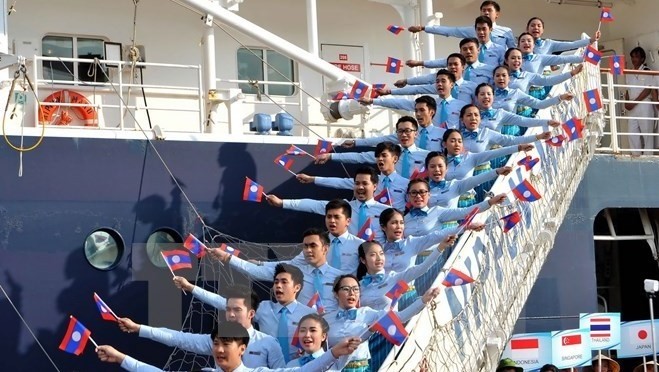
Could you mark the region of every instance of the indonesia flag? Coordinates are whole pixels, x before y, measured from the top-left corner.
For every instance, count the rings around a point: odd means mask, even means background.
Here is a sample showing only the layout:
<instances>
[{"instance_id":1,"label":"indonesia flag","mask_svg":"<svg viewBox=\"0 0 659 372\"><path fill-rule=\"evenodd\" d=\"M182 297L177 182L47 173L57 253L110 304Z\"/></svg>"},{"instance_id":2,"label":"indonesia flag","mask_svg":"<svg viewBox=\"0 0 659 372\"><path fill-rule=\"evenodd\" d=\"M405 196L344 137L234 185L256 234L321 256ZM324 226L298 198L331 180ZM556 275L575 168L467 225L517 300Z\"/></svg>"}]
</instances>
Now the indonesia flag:
<instances>
[{"instance_id":1,"label":"indonesia flag","mask_svg":"<svg viewBox=\"0 0 659 372\"><path fill-rule=\"evenodd\" d=\"M375 238L375 233L371 227L371 217L368 217L365 222L364 224L360 229L357 235L360 239L362 239L366 241L371 241Z\"/></svg>"},{"instance_id":2,"label":"indonesia flag","mask_svg":"<svg viewBox=\"0 0 659 372\"><path fill-rule=\"evenodd\" d=\"M611 8L607 7L602 7L601 10L600 22L604 23L608 22L612 22L615 20L614 19L611 13Z\"/></svg>"},{"instance_id":3,"label":"indonesia flag","mask_svg":"<svg viewBox=\"0 0 659 372\"><path fill-rule=\"evenodd\" d=\"M404 29L403 27L395 25L389 25L387 28L388 31L396 35L400 34Z\"/></svg>"},{"instance_id":4,"label":"indonesia flag","mask_svg":"<svg viewBox=\"0 0 659 372\"><path fill-rule=\"evenodd\" d=\"M624 75L625 63L625 57L622 55L615 55L610 57L610 66L611 70L614 75Z\"/></svg>"},{"instance_id":5,"label":"indonesia flag","mask_svg":"<svg viewBox=\"0 0 659 372\"><path fill-rule=\"evenodd\" d=\"M454 286L458 286L474 282L474 279L462 272L456 269L451 268L444 279L442 283L444 286L449 287Z\"/></svg>"},{"instance_id":6,"label":"indonesia flag","mask_svg":"<svg viewBox=\"0 0 659 372\"><path fill-rule=\"evenodd\" d=\"M593 89L583 93L584 100L588 113L593 112L598 110L602 108L602 104L600 94L598 89Z\"/></svg>"},{"instance_id":7,"label":"indonesia flag","mask_svg":"<svg viewBox=\"0 0 659 372\"><path fill-rule=\"evenodd\" d=\"M584 54L584 57L585 61L595 65L598 65L602 57L602 53L598 51L598 50L591 46L588 46Z\"/></svg>"},{"instance_id":8,"label":"indonesia flag","mask_svg":"<svg viewBox=\"0 0 659 372\"><path fill-rule=\"evenodd\" d=\"M388 189L385 186L381 192L374 197L375 201L379 202L379 203L387 205L392 206L392 203L391 196Z\"/></svg>"},{"instance_id":9,"label":"indonesia flag","mask_svg":"<svg viewBox=\"0 0 659 372\"><path fill-rule=\"evenodd\" d=\"M366 96L366 93L369 87L366 83L365 83L358 80L353 84L353 86L350 93L349 98L354 99L358 99L363 97Z\"/></svg>"},{"instance_id":10,"label":"indonesia flag","mask_svg":"<svg viewBox=\"0 0 659 372\"><path fill-rule=\"evenodd\" d=\"M577 118L573 118L561 125L563 129L567 135L567 138L571 141L576 140L582 138L582 133L584 128L583 124L581 120Z\"/></svg>"},{"instance_id":11,"label":"indonesia flag","mask_svg":"<svg viewBox=\"0 0 659 372\"><path fill-rule=\"evenodd\" d=\"M590 334L592 338L599 337L611 337L611 319L602 317L603 318L590 318Z\"/></svg>"},{"instance_id":12,"label":"indonesia flag","mask_svg":"<svg viewBox=\"0 0 659 372\"><path fill-rule=\"evenodd\" d=\"M525 360L538 359L539 355L539 338L520 338L518 339L512 339L510 342L510 352L512 359L517 360Z\"/></svg>"},{"instance_id":13,"label":"indonesia flag","mask_svg":"<svg viewBox=\"0 0 659 372\"><path fill-rule=\"evenodd\" d=\"M533 187L531 183L527 180L525 180L516 186L512 190L513 193L519 200L524 201L531 202L539 200L541 196Z\"/></svg>"},{"instance_id":14,"label":"indonesia flag","mask_svg":"<svg viewBox=\"0 0 659 372\"><path fill-rule=\"evenodd\" d=\"M94 292L93 295L94 300L98 308L101 315L101 316L104 320L117 322L118 318L116 315L102 299Z\"/></svg>"},{"instance_id":15,"label":"indonesia flag","mask_svg":"<svg viewBox=\"0 0 659 372\"><path fill-rule=\"evenodd\" d=\"M392 57L388 57L387 61L386 72L390 73L394 73L396 74L400 73L400 70L402 66L402 64L401 60Z\"/></svg>"},{"instance_id":16,"label":"indonesia flag","mask_svg":"<svg viewBox=\"0 0 659 372\"><path fill-rule=\"evenodd\" d=\"M192 234L189 234L185 241L184 240L183 246L189 250L199 258L202 258L206 253L207 247L198 239Z\"/></svg>"}]
</instances>

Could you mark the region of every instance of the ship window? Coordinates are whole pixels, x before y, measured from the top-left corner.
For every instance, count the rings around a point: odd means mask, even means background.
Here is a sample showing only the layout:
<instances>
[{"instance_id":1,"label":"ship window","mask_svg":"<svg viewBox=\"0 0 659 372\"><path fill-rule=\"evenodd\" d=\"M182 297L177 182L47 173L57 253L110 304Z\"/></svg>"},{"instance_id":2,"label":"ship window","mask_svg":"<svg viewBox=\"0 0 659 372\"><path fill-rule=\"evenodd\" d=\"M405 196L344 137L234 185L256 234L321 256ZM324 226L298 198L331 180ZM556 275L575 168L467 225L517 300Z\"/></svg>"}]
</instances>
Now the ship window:
<instances>
[{"instance_id":1,"label":"ship window","mask_svg":"<svg viewBox=\"0 0 659 372\"><path fill-rule=\"evenodd\" d=\"M42 46L43 56L50 57L73 58L73 57L91 59L96 58L101 59L105 59L104 52L104 40L96 38L89 38L73 36L59 36L49 35L42 38ZM94 69L94 64L82 62L43 61L43 78L47 80L72 81L75 80L89 82L107 82L107 69L98 66Z\"/></svg>"},{"instance_id":2,"label":"ship window","mask_svg":"<svg viewBox=\"0 0 659 372\"><path fill-rule=\"evenodd\" d=\"M85 256L89 263L95 268L101 270L110 270L117 266L123 255L124 249L124 244L123 240L117 231L110 229L104 228L93 231L86 239L84 245L84 250Z\"/></svg>"},{"instance_id":3,"label":"ship window","mask_svg":"<svg viewBox=\"0 0 659 372\"><path fill-rule=\"evenodd\" d=\"M152 264L158 267L167 267L160 252L175 249L180 249L183 241L181 235L171 228L161 228L154 232L148 237L146 247L147 255Z\"/></svg>"},{"instance_id":4,"label":"ship window","mask_svg":"<svg viewBox=\"0 0 659 372\"><path fill-rule=\"evenodd\" d=\"M290 59L282 55L275 51L261 48L239 48L237 52L238 80L257 80L260 82L296 82L295 69L295 63ZM271 95L284 96L291 96L295 94L295 87L290 85L259 84L261 92ZM257 94L256 88L248 84L243 83L239 85L243 93L250 94Z\"/></svg>"}]
</instances>

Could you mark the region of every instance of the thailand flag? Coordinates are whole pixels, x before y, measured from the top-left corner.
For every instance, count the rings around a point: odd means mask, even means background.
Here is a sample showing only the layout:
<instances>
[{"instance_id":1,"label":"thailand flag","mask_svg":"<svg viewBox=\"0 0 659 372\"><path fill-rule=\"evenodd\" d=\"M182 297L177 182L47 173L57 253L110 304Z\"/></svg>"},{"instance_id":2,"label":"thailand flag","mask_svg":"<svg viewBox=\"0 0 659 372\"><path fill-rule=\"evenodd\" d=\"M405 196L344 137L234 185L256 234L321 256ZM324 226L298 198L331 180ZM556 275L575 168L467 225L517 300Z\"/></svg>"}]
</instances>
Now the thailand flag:
<instances>
[{"instance_id":1,"label":"thailand flag","mask_svg":"<svg viewBox=\"0 0 659 372\"><path fill-rule=\"evenodd\" d=\"M561 147L565 138L566 137L561 134L558 134L560 135L551 138L545 141L549 146L556 147Z\"/></svg>"},{"instance_id":2,"label":"thailand flag","mask_svg":"<svg viewBox=\"0 0 659 372\"><path fill-rule=\"evenodd\" d=\"M598 51L598 50L591 46L588 46L584 54L585 61L595 65L598 65L602 57L602 53Z\"/></svg>"},{"instance_id":3,"label":"thailand flag","mask_svg":"<svg viewBox=\"0 0 659 372\"><path fill-rule=\"evenodd\" d=\"M521 159L517 164L520 166L524 166L527 171L530 171L534 166L540 162L540 158L533 158L533 157L529 155Z\"/></svg>"},{"instance_id":4,"label":"thailand flag","mask_svg":"<svg viewBox=\"0 0 659 372\"><path fill-rule=\"evenodd\" d=\"M70 321L65 335L59 346L59 349L72 354L79 355L83 352L86 345L92 333L81 323L77 319L70 315Z\"/></svg>"},{"instance_id":5,"label":"thailand flag","mask_svg":"<svg viewBox=\"0 0 659 372\"><path fill-rule=\"evenodd\" d=\"M402 280L400 280L384 295L392 300L390 305L390 309L394 308L400 298L403 294L409 290L409 284Z\"/></svg>"},{"instance_id":6,"label":"thailand flag","mask_svg":"<svg viewBox=\"0 0 659 372\"><path fill-rule=\"evenodd\" d=\"M615 55L610 57L610 67L614 75L624 75L625 63L625 57L622 55Z\"/></svg>"},{"instance_id":7,"label":"thailand flag","mask_svg":"<svg viewBox=\"0 0 659 372\"><path fill-rule=\"evenodd\" d=\"M320 296L319 292L315 292L307 304L308 307L313 308L315 305L318 314L324 314L325 310L325 308L322 302L321 296Z\"/></svg>"},{"instance_id":8,"label":"thailand flag","mask_svg":"<svg viewBox=\"0 0 659 372\"><path fill-rule=\"evenodd\" d=\"M474 282L474 279L462 272L456 269L451 268L444 279L442 283L444 286L449 287L454 286L458 286Z\"/></svg>"},{"instance_id":9,"label":"thailand flag","mask_svg":"<svg viewBox=\"0 0 659 372\"><path fill-rule=\"evenodd\" d=\"M290 147L286 150L285 154L287 155L298 156L305 155L309 155L307 152L294 145L290 145Z\"/></svg>"},{"instance_id":10,"label":"thailand flag","mask_svg":"<svg viewBox=\"0 0 659 372\"><path fill-rule=\"evenodd\" d=\"M246 177L243 194L243 200L246 201L261 202L264 193L263 191L263 187L254 181L247 177Z\"/></svg>"},{"instance_id":11,"label":"thailand flag","mask_svg":"<svg viewBox=\"0 0 659 372\"><path fill-rule=\"evenodd\" d=\"M221 244L219 248L223 251L228 253L234 256L238 256L240 254L240 250L234 248L229 246L228 245L223 243L224 244Z\"/></svg>"},{"instance_id":12,"label":"thailand flag","mask_svg":"<svg viewBox=\"0 0 659 372\"><path fill-rule=\"evenodd\" d=\"M463 221L459 224L459 227L465 227L469 225L473 220L478 213L479 211L479 207L476 207L470 211L465 217Z\"/></svg>"},{"instance_id":13,"label":"thailand flag","mask_svg":"<svg viewBox=\"0 0 659 372\"><path fill-rule=\"evenodd\" d=\"M400 34L404 29L403 27L395 25L389 25L387 28L388 31L396 35Z\"/></svg>"},{"instance_id":14,"label":"thailand flag","mask_svg":"<svg viewBox=\"0 0 659 372\"><path fill-rule=\"evenodd\" d=\"M424 179L428 177L428 171L423 166L420 170L415 167L410 177L410 180L413 180L419 178Z\"/></svg>"},{"instance_id":15,"label":"thailand flag","mask_svg":"<svg viewBox=\"0 0 659 372\"><path fill-rule=\"evenodd\" d=\"M377 84L373 84L371 91L371 98L375 98L379 97L379 95L376 90L377 89L384 89L386 86L386 84L379 83Z\"/></svg>"},{"instance_id":16,"label":"thailand flag","mask_svg":"<svg viewBox=\"0 0 659 372\"><path fill-rule=\"evenodd\" d=\"M378 332L390 342L396 345L400 346L404 342L408 335L408 334L403 324L399 318L394 312L390 310L390 311L375 324L371 328Z\"/></svg>"},{"instance_id":17,"label":"thailand flag","mask_svg":"<svg viewBox=\"0 0 659 372\"><path fill-rule=\"evenodd\" d=\"M387 62L386 72L390 73L394 73L396 74L400 73L400 70L402 66L402 64L401 60L392 57L388 57Z\"/></svg>"},{"instance_id":18,"label":"thailand flag","mask_svg":"<svg viewBox=\"0 0 659 372\"><path fill-rule=\"evenodd\" d=\"M600 22L604 23L608 22L612 22L615 20L614 19L611 13L611 9L608 7L602 7L601 10Z\"/></svg>"},{"instance_id":19,"label":"thailand flag","mask_svg":"<svg viewBox=\"0 0 659 372\"><path fill-rule=\"evenodd\" d=\"M173 250L169 251L160 251L165 259L166 263L171 269L173 271L180 270L178 269L192 268L192 265L190 257L187 251L179 250Z\"/></svg>"},{"instance_id":20,"label":"thailand flag","mask_svg":"<svg viewBox=\"0 0 659 372\"><path fill-rule=\"evenodd\" d=\"M509 231L517 224L521 221L521 216L519 212L518 211L514 211L514 212L501 218L504 221L504 225L503 232L506 233Z\"/></svg>"},{"instance_id":21,"label":"thailand flag","mask_svg":"<svg viewBox=\"0 0 659 372\"><path fill-rule=\"evenodd\" d=\"M317 144L314 150L314 155L317 156L321 154L324 154L332 152L333 147L332 146L332 142L328 141L320 140L318 140Z\"/></svg>"},{"instance_id":22,"label":"thailand flag","mask_svg":"<svg viewBox=\"0 0 659 372\"><path fill-rule=\"evenodd\" d=\"M386 205L392 206L392 203L391 196L388 189L385 186L381 192L374 197L375 201Z\"/></svg>"},{"instance_id":23,"label":"thailand flag","mask_svg":"<svg viewBox=\"0 0 659 372\"><path fill-rule=\"evenodd\" d=\"M273 163L277 164L281 166L289 172L294 162L293 158L290 157L286 154L282 154L275 158Z\"/></svg>"},{"instance_id":24,"label":"thailand flag","mask_svg":"<svg viewBox=\"0 0 659 372\"><path fill-rule=\"evenodd\" d=\"M366 241L371 241L375 238L375 233L371 227L371 217L368 217L364 223L364 224L360 229L357 235L360 239L362 239Z\"/></svg>"},{"instance_id":25,"label":"thailand flag","mask_svg":"<svg viewBox=\"0 0 659 372\"><path fill-rule=\"evenodd\" d=\"M518 339L512 339L510 342L510 352L512 359L517 360L523 360L538 359L539 355L539 338L520 338Z\"/></svg>"},{"instance_id":26,"label":"thailand flag","mask_svg":"<svg viewBox=\"0 0 659 372\"><path fill-rule=\"evenodd\" d=\"M358 99L364 97L365 97L369 87L366 83L357 80L354 84L350 93L349 98L354 99Z\"/></svg>"},{"instance_id":27,"label":"thailand flag","mask_svg":"<svg viewBox=\"0 0 659 372\"><path fill-rule=\"evenodd\" d=\"M512 190L513 193L519 200L524 201L531 202L539 200L541 196L533 187L531 183L527 180L525 180L516 186Z\"/></svg>"},{"instance_id":28,"label":"thailand flag","mask_svg":"<svg viewBox=\"0 0 659 372\"><path fill-rule=\"evenodd\" d=\"M584 101L588 112L593 112L598 110L602 108L602 104L599 91L598 89L593 89L583 93Z\"/></svg>"},{"instance_id":29,"label":"thailand flag","mask_svg":"<svg viewBox=\"0 0 659 372\"><path fill-rule=\"evenodd\" d=\"M104 320L117 322L118 318L116 315L102 299L94 292L93 297L96 304L102 317Z\"/></svg>"},{"instance_id":30,"label":"thailand flag","mask_svg":"<svg viewBox=\"0 0 659 372\"><path fill-rule=\"evenodd\" d=\"M567 138L571 141L576 140L582 138L582 132L584 128L581 120L577 118L573 118L561 125L563 129L567 135Z\"/></svg>"},{"instance_id":31,"label":"thailand flag","mask_svg":"<svg viewBox=\"0 0 659 372\"><path fill-rule=\"evenodd\" d=\"M189 234L185 241L184 240L183 246L189 250L199 258L202 258L206 253L207 247L199 240L192 234Z\"/></svg>"},{"instance_id":32,"label":"thailand flag","mask_svg":"<svg viewBox=\"0 0 659 372\"><path fill-rule=\"evenodd\" d=\"M602 317L603 318L590 318L590 333L591 337L611 337L611 319Z\"/></svg>"}]
</instances>

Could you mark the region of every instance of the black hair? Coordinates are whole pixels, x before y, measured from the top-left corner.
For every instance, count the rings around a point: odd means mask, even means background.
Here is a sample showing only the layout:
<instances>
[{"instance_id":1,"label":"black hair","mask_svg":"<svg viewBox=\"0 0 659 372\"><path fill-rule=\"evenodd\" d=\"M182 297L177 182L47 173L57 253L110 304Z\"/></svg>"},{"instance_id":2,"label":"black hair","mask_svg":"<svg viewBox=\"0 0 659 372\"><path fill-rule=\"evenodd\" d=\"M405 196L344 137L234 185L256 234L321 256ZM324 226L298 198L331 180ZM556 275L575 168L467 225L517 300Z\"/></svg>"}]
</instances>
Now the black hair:
<instances>
[{"instance_id":1,"label":"black hair","mask_svg":"<svg viewBox=\"0 0 659 372\"><path fill-rule=\"evenodd\" d=\"M545 364L545 365L541 367L540 372L559 372L559 370L555 365L551 364Z\"/></svg>"},{"instance_id":2,"label":"black hair","mask_svg":"<svg viewBox=\"0 0 659 372\"><path fill-rule=\"evenodd\" d=\"M493 76L498 72L496 71L503 69L510 75L510 68L506 65L498 65L493 71Z\"/></svg>"},{"instance_id":3,"label":"black hair","mask_svg":"<svg viewBox=\"0 0 659 372\"><path fill-rule=\"evenodd\" d=\"M436 74L437 77L441 75L447 76L451 81L453 83L457 82L456 81L456 79L455 74L454 74L446 69L440 69Z\"/></svg>"},{"instance_id":4,"label":"black hair","mask_svg":"<svg viewBox=\"0 0 659 372\"><path fill-rule=\"evenodd\" d=\"M465 38L460 41L459 46L461 49L465 44L472 43L473 43L478 47L480 44L477 38L472 37L470 38Z\"/></svg>"},{"instance_id":5,"label":"black hair","mask_svg":"<svg viewBox=\"0 0 659 372\"><path fill-rule=\"evenodd\" d=\"M444 132L443 139L442 137L443 142L447 142L451 134L456 133L458 133L461 138L462 138L462 134L460 130L456 129L449 129ZM448 150L444 146L444 154L446 155ZM411 180L410 183L411 185Z\"/></svg>"},{"instance_id":6,"label":"black hair","mask_svg":"<svg viewBox=\"0 0 659 372\"><path fill-rule=\"evenodd\" d=\"M393 155L400 157L401 152L401 148L397 145L390 141L383 141L385 142L381 142L376 146L375 153L374 152L376 159L383 151L388 151ZM434 103L434 98L433 101Z\"/></svg>"},{"instance_id":7,"label":"black hair","mask_svg":"<svg viewBox=\"0 0 659 372\"><path fill-rule=\"evenodd\" d=\"M485 87L489 87L494 93L494 89L493 86L487 83L480 83L476 88L474 92L474 93L477 97L481 89Z\"/></svg>"},{"instance_id":8,"label":"black hair","mask_svg":"<svg viewBox=\"0 0 659 372\"><path fill-rule=\"evenodd\" d=\"M526 26L527 30L531 23L532 22L535 20L539 20L543 27L544 27L544 22L541 18L537 17L533 17L529 19Z\"/></svg>"},{"instance_id":9,"label":"black hair","mask_svg":"<svg viewBox=\"0 0 659 372\"><path fill-rule=\"evenodd\" d=\"M523 36L527 36L527 35L532 37L533 39L533 36L528 32L525 32L521 33L518 37L518 43L519 45L520 41Z\"/></svg>"},{"instance_id":10,"label":"black hair","mask_svg":"<svg viewBox=\"0 0 659 372\"><path fill-rule=\"evenodd\" d=\"M413 117L409 116L401 116L397 121L395 125L395 128L398 129L398 125L403 122L408 122L412 123L415 130L418 130L418 124L417 120Z\"/></svg>"},{"instance_id":11,"label":"black hair","mask_svg":"<svg viewBox=\"0 0 659 372\"><path fill-rule=\"evenodd\" d=\"M243 299L244 303L248 310L252 310L257 311L260 303L260 300L258 296L253 290L246 286L242 285L234 285L228 289L226 295L226 299Z\"/></svg>"},{"instance_id":12,"label":"black hair","mask_svg":"<svg viewBox=\"0 0 659 372\"><path fill-rule=\"evenodd\" d=\"M463 106L460 111L460 118L461 118L466 114L466 110L473 107L473 108L479 108L474 104L468 104L464 106ZM480 110L477 111L480 112Z\"/></svg>"},{"instance_id":13,"label":"black hair","mask_svg":"<svg viewBox=\"0 0 659 372\"><path fill-rule=\"evenodd\" d=\"M504 55L504 61L508 59L510 55L513 51L520 51L518 52L522 53L521 49L520 49L516 47L512 47L507 49Z\"/></svg>"},{"instance_id":14,"label":"black hair","mask_svg":"<svg viewBox=\"0 0 659 372\"><path fill-rule=\"evenodd\" d=\"M440 152L436 151L432 151L428 153L425 159L425 168L428 169L429 169L429 163L433 158L437 157L441 157L444 161L446 164L446 157Z\"/></svg>"},{"instance_id":15,"label":"black hair","mask_svg":"<svg viewBox=\"0 0 659 372\"><path fill-rule=\"evenodd\" d=\"M630 51L630 57L636 54L643 59L643 62L645 62L646 58L646 53L644 49L642 47L638 46L637 46Z\"/></svg>"},{"instance_id":16,"label":"black hair","mask_svg":"<svg viewBox=\"0 0 659 372\"><path fill-rule=\"evenodd\" d=\"M500 6L496 1L488 0L482 2L479 9L481 9L486 6L488 6L490 5L494 7L497 12L500 12L501 7Z\"/></svg>"},{"instance_id":17,"label":"black hair","mask_svg":"<svg viewBox=\"0 0 659 372\"><path fill-rule=\"evenodd\" d=\"M402 212L395 208L388 208L381 212L381 213L379 217L379 223L381 227L385 227L386 225L396 213L400 214L402 217L403 213Z\"/></svg>"},{"instance_id":18,"label":"black hair","mask_svg":"<svg viewBox=\"0 0 659 372\"><path fill-rule=\"evenodd\" d=\"M215 326L212 331L210 335L211 340L213 341L217 340L221 341L236 342L240 345L248 346L250 338L249 334L245 327L238 323L234 322L220 321Z\"/></svg>"},{"instance_id":19,"label":"black hair","mask_svg":"<svg viewBox=\"0 0 659 372\"><path fill-rule=\"evenodd\" d=\"M365 258L365 253L367 249L371 249L371 247L376 246L381 246L380 242L374 241L365 241L358 246L358 253L359 261L356 273L356 277L358 282L368 273L366 265L360 260Z\"/></svg>"},{"instance_id":20,"label":"black hair","mask_svg":"<svg viewBox=\"0 0 659 372\"><path fill-rule=\"evenodd\" d=\"M286 263L281 263L276 265L274 274L273 279L277 277L280 273L286 273L290 274L294 285L300 285L300 290L297 294L299 295L304 285L304 275L301 270L297 267Z\"/></svg>"},{"instance_id":21,"label":"black hair","mask_svg":"<svg viewBox=\"0 0 659 372\"><path fill-rule=\"evenodd\" d=\"M478 26L480 24L487 24L490 30L493 28L493 23L491 19L487 16L480 16L475 19L474 27Z\"/></svg>"},{"instance_id":22,"label":"black hair","mask_svg":"<svg viewBox=\"0 0 659 372\"><path fill-rule=\"evenodd\" d=\"M418 183L422 183L426 185L426 190L430 190L430 187L428 182L426 179L419 178L411 180L410 180L408 184L407 190L408 194L412 186Z\"/></svg>"},{"instance_id":23,"label":"black hair","mask_svg":"<svg viewBox=\"0 0 659 372\"><path fill-rule=\"evenodd\" d=\"M358 284L360 282L354 274L344 274L339 276L335 279L333 286L333 289L332 289L334 293L338 293L339 289L341 286L340 284L342 280L346 278L350 278L354 279Z\"/></svg>"},{"instance_id":24,"label":"black hair","mask_svg":"<svg viewBox=\"0 0 659 372\"><path fill-rule=\"evenodd\" d=\"M318 235L323 245L329 245L330 243L328 233L321 229L317 228L309 228L303 232L303 238L308 237L306 236Z\"/></svg>"},{"instance_id":25,"label":"black hair","mask_svg":"<svg viewBox=\"0 0 659 372\"><path fill-rule=\"evenodd\" d=\"M375 168L368 166L364 166L358 168L355 173L355 177L354 179L356 182L357 175L364 174L369 175L370 179L373 184L377 185L378 181L378 173ZM329 239L327 243L328 245L329 243Z\"/></svg>"},{"instance_id":26,"label":"black hair","mask_svg":"<svg viewBox=\"0 0 659 372\"><path fill-rule=\"evenodd\" d=\"M329 337L329 331L330 327L328 323L321 314L314 313L309 313L301 318L298 323L297 330L298 334L300 326L304 321L309 320L314 320L320 324L322 334L327 336L325 340L321 346L326 350Z\"/></svg>"},{"instance_id":27,"label":"black hair","mask_svg":"<svg viewBox=\"0 0 659 372\"><path fill-rule=\"evenodd\" d=\"M325 212L326 216L327 214L330 210L341 209L343 215L347 218L351 218L352 214L352 208L351 206L346 200L342 199L333 199L326 204L325 208Z\"/></svg>"},{"instance_id":28,"label":"black hair","mask_svg":"<svg viewBox=\"0 0 659 372\"><path fill-rule=\"evenodd\" d=\"M427 105L428 109L433 110L436 114L437 108L437 104L436 100L432 97L427 95L423 95L415 99L415 105L418 104L424 103ZM377 157L377 152L376 155Z\"/></svg>"},{"instance_id":29,"label":"black hair","mask_svg":"<svg viewBox=\"0 0 659 372\"><path fill-rule=\"evenodd\" d=\"M466 64L466 60L464 56L462 54L458 53L451 53L447 58L447 66L448 64L450 59L454 58L458 58L463 66L467 65Z\"/></svg>"}]
</instances>

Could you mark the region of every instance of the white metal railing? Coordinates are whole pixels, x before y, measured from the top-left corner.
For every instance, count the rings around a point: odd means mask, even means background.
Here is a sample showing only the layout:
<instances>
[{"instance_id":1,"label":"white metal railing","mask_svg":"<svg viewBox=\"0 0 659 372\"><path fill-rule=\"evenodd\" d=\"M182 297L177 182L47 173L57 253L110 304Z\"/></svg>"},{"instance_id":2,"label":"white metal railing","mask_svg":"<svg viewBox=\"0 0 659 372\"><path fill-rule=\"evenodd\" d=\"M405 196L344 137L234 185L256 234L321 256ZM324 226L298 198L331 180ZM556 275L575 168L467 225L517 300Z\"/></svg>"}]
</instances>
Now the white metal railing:
<instances>
[{"instance_id":1,"label":"white metal railing","mask_svg":"<svg viewBox=\"0 0 659 372\"><path fill-rule=\"evenodd\" d=\"M542 141L530 155L541 158L541 163L529 172L516 164L525 154L512 155L508 163L516 169L508 176L498 178L491 190L494 194L508 193L511 203L503 207L496 207L479 215L477 220L486 222L486 230L478 233L468 232L462 236L434 284L440 286L449 268L455 268L476 279L473 284L444 288L435 303L410 321L407 327L410 334L405 344L391 352L380 371L430 371L453 372L493 371L542 266L553 245L556 232L561 223L599 141L605 119L601 112L587 114L580 93L600 87L600 74L596 67L586 63L584 72L568 82L554 87L552 91L553 95L569 90L576 95L576 99L539 112L539 117L547 118L552 117L563 122L573 117L584 118L585 130L583 139L564 143L562 147L550 147ZM532 203L516 201L509 191L523 180L529 180L543 198ZM522 215L522 221L508 233L503 233L500 218L516 210ZM542 128L532 128L527 134L540 132Z\"/></svg>"},{"instance_id":2,"label":"white metal railing","mask_svg":"<svg viewBox=\"0 0 659 372\"><path fill-rule=\"evenodd\" d=\"M659 155L659 134L656 129L659 106L659 102L654 100L653 93L648 100L640 101L633 101L634 97L630 97L631 101L624 98L624 92L631 88L650 88L659 91L659 71L624 70L624 75L614 75L609 68L602 68L603 100L606 106L608 125L604 128L602 142L596 151L603 152L621 154L646 155ZM650 106L650 116L632 116L629 110L624 109L626 103L632 103L641 106ZM630 75L645 76L653 81L647 86L631 85L619 81ZM643 144L647 138L654 143L650 148L635 148L630 141L639 140L643 137ZM630 120L637 121L639 125L647 126L647 132L641 133L630 129Z\"/></svg>"},{"instance_id":3,"label":"white metal railing","mask_svg":"<svg viewBox=\"0 0 659 372\"><path fill-rule=\"evenodd\" d=\"M196 131L203 132L204 128L204 104L205 97L202 87L202 76L201 65L188 65L146 62L139 62L135 63L135 68L158 68L193 71L197 85L193 86L175 85L137 84L125 82L122 72L132 66L132 62L77 58L49 57L35 55L33 58L32 73L35 83L35 93L42 101L45 97L39 97L39 91L46 88L51 93L62 89L89 92L93 93L91 97L87 98L91 104L79 104L67 102L39 102L39 105L34 105L34 112L35 122L39 117L39 110L41 106L81 107L91 107L95 109L99 117L106 109L119 111L118 120L118 127L105 126L104 129L125 129L125 110L149 110L153 111L190 112L197 113L199 121ZM97 63L106 68L116 68L119 73L115 74L109 74L110 79L106 82L96 82L78 81L76 76L72 76L73 80L60 80L37 78L43 62L58 62L85 63L93 65ZM197 109L184 108L183 106L159 105L156 99L153 105L146 106L138 104L138 89L143 89L147 97L171 97L183 100L197 99ZM100 97L117 97L118 104L101 103ZM128 89L136 88L130 93L135 99L135 103L127 102Z\"/></svg>"}]
</instances>

